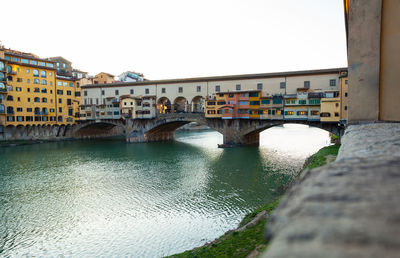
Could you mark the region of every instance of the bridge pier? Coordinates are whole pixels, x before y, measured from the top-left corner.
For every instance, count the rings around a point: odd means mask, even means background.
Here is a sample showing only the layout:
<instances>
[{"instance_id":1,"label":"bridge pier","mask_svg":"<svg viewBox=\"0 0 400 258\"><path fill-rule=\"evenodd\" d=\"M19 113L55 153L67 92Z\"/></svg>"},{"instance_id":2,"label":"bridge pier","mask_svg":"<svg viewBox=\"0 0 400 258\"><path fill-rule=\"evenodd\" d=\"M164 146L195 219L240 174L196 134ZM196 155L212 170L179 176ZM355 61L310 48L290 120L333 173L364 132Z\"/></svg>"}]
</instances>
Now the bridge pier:
<instances>
[{"instance_id":1,"label":"bridge pier","mask_svg":"<svg viewBox=\"0 0 400 258\"><path fill-rule=\"evenodd\" d=\"M247 133L248 127L253 121L247 120L233 119L235 120L225 120L223 127L223 143L222 147L245 146L259 146L259 133L258 131Z\"/></svg>"}]
</instances>

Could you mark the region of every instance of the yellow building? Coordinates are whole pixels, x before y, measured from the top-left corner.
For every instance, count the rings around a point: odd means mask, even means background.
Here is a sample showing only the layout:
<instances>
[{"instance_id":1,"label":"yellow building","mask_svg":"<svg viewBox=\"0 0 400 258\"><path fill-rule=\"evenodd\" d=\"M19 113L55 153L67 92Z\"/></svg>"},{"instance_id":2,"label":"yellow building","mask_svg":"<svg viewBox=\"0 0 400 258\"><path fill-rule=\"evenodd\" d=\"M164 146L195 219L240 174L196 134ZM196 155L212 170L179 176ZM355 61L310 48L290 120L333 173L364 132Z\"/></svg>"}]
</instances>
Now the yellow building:
<instances>
[{"instance_id":1,"label":"yellow building","mask_svg":"<svg viewBox=\"0 0 400 258\"><path fill-rule=\"evenodd\" d=\"M76 114L79 114L79 107L81 95L79 86L77 88L73 79L69 77L63 77L57 76L56 66L55 62L47 59L42 59L33 54L2 48L0 51L0 122L3 126L53 125L72 124L76 121Z\"/></svg>"},{"instance_id":2,"label":"yellow building","mask_svg":"<svg viewBox=\"0 0 400 258\"><path fill-rule=\"evenodd\" d=\"M222 109L221 109L226 103L226 99L224 94L222 93L217 93L216 95L209 97L207 97L205 103L205 117L208 118L221 118L222 116Z\"/></svg>"},{"instance_id":3,"label":"yellow building","mask_svg":"<svg viewBox=\"0 0 400 258\"><path fill-rule=\"evenodd\" d=\"M341 110L340 106L340 102L339 91L334 91L330 92L325 92L325 97L321 98L321 102L320 121L323 122L339 122L340 118L340 110Z\"/></svg>"},{"instance_id":4,"label":"yellow building","mask_svg":"<svg viewBox=\"0 0 400 258\"><path fill-rule=\"evenodd\" d=\"M38 58L35 55L12 50L2 49L5 63L5 69L6 81L5 79L7 97L2 100L5 109L6 117L5 125L12 125L16 126L52 124L56 124L55 102L54 98L55 76L55 66L54 62Z\"/></svg>"},{"instance_id":5,"label":"yellow building","mask_svg":"<svg viewBox=\"0 0 400 258\"><path fill-rule=\"evenodd\" d=\"M260 109L260 105L261 91L252 91L250 92L249 93L249 118L260 118L262 114L262 112Z\"/></svg>"},{"instance_id":6,"label":"yellow building","mask_svg":"<svg viewBox=\"0 0 400 258\"><path fill-rule=\"evenodd\" d=\"M115 81L114 78L115 76L108 73L102 72L98 74L93 78L93 84L102 84L113 83Z\"/></svg>"},{"instance_id":7,"label":"yellow building","mask_svg":"<svg viewBox=\"0 0 400 258\"><path fill-rule=\"evenodd\" d=\"M124 118L136 118L137 102L138 98L133 97L129 95L125 95L120 97L121 116Z\"/></svg>"},{"instance_id":8,"label":"yellow building","mask_svg":"<svg viewBox=\"0 0 400 258\"><path fill-rule=\"evenodd\" d=\"M339 87L340 93L339 92L340 98L340 105L341 109L340 114L340 120L342 123L346 123L348 119L348 113L347 115L348 105L348 80L347 76L340 78L339 83L340 89Z\"/></svg>"}]
</instances>

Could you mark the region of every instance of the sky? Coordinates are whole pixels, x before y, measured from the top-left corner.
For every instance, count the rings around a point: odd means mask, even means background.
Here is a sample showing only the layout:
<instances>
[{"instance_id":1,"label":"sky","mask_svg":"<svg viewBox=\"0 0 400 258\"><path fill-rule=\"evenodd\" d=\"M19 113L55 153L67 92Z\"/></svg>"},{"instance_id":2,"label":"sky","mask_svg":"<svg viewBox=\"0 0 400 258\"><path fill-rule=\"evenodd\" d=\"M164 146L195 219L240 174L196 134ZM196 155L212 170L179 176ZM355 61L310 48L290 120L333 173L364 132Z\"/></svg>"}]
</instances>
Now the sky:
<instances>
[{"instance_id":1,"label":"sky","mask_svg":"<svg viewBox=\"0 0 400 258\"><path fill-rule=\"evenodd\" d=\"M171 0L70 0L66 1L52 0L13 0L2 3L2 18L4 22L0 36L0 40L5 47L33 53L43 58L57 56L62 56L72 62L73 67L94 75L100 72L107 72L117 76L127 70L143 73L147 79L163 79L274 72L343 67L347 66L347 59L343 4L343 0Z\"/></svg>"}]
</instances>

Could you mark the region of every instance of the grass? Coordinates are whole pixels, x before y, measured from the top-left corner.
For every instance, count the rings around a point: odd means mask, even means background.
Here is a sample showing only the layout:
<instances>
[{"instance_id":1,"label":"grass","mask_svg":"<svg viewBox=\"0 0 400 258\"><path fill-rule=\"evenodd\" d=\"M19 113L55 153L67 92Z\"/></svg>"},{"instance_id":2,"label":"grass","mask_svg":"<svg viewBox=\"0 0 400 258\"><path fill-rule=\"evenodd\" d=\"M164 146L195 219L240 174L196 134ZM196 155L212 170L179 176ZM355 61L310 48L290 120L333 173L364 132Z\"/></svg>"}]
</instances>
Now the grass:
<instances>
[{"instance_id":1,"label":"grass","mask_svg":"<svg viewBox=\"0 0 400 258\"><path fill-rule=\"evenodd\" d=\"M340 146L340 144L336 144L338 145L333 145L325 147L321 149L315 154L311 157L309 163L309 164L305 167L310 169L323 166L327 164L327 157L329 157L329 155L336 156L338 153Z\"/></svg>"},{"instance_id":2,"label":"grass","mask_svg":"<svg viewBox=\"0 0 400 258\"><path fill-rule=\"evenodd\" d=\"M251 253L252 251L256 249L261 252L267 248L268 244L264 238L265 227L268 222L268 217L271 213L278 205L283 196L271 202L256 209L252 212L244 217L238 227L242 227L252 220L257 214L265 210L268 210L268 216L263 220L253 227L252 227L240 232L228 232L216 240L209 244L183 252L183 253L173 255L169 257L181 258L226 257L245 257ZM308 165L304 168L314 168L325 165L328 162L327 157L332 156L336 156L341 145L330 145L332 146L325 147L321 149L308 160Z\"/></svg>"}]
</instances>

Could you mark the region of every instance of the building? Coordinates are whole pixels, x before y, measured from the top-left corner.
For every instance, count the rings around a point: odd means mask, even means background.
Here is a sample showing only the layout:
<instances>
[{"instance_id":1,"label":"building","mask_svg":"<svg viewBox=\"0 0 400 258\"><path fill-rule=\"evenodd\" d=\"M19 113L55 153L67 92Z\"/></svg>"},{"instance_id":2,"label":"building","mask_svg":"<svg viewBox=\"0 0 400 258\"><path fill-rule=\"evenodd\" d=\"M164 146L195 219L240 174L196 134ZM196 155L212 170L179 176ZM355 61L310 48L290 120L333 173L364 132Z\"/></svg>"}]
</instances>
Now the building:
<instances>
[{"instance_id":1,"label":"building","mask_svg":"<svg viewBox=\"0 0 400 258\"><path fill-rule=\"evenodd\" d=\"M72 77L78 80L85 78L88 78L88 73L86 72L81 71L77 69L72 69Z\"/></svg>"},{"instance_id":2,"label":"building","mask_svg":"<svg viewBox=\"0 0 400 258\"><path fill-rule=\"evenodd\" d=\"M156 96L143 96L139 98L136 111L136 119L151 119L155 117L156 117Z\"/></svg>"},{"instance_id":3,"label":"building","mask_svg":"<svg viewBox=\"0 0 400 258\"><path fill-rule=\"evenodd\" d=\"M115 82L114 78L115 76L108 73L102 72L98 74L93 78L93 84L106 84Z\"/></svg>"},{"instance_id":4,"label":"building","mask_svg":"<svg viewBox=\"0 0 400 258\"><path fill-rule=\"evenodd\" d=\"M340 102L339 91L332 91L330 92L325 92L325 94L324 98L321 98L320 121L323 122L339 122L340 118Z\"/></svg>"},{"instance_id":5,"label":"building","mask_svg":"<svg viewBox=\"0 0 400 258\"><path fill-rule=\"evenodd\" d=\"M163 80L128 82L100 83L88 85L81 85L83 93L83 105L95 104L97 98L101 104L105 97L113 97L118 98L124 95L130 95L134 97L145 96L156 96L157 113L194 112L202 112L206 111L206 117L222 117L222 110L219 104L227 100L222 100L219 94L224 92L243 91L250 91L257 90L261 92L260 101L262 96L272 96L270 104L270 115L276 118L283 116L283 95L295 94L297 99L297 88L308 88L310 92L316 92L335 91L339 90L339 78L343 72L347 72L347 68L336 68L332 69L271 73L205 77ZM264 111L268 117L268 108L260 103L260 105L252 105L252 118L265 117ZM243 117L248 115L250 119L250 114L242 114ZM255 114L256 110L259 110L260 114ZM229 105L227 102L222 105Z\"/></svg>"},{"instance_id":6,"label":"building","mask_svg":"<svg viewBox=\"0 0 400 258\"><path fill-rule=\"evenodd\" d=\"M137 82L144 81L145 79L143 75L144 74L134 72L132 71L127 71L118 76L119 77L119 81L124 82Z\"/></svg>"},{"instance_id":7,"label":"building","mask_svg":"<svg viewBox=\"0 0 400 258\"><path fill-rule=\"evenodd\" d=\"M72 64L73 63L63 57L59 56L55 57L51 57L46 59L56 63L56 67L57 73L58 75L63 76L71 77L73 76L72 72L73 72Z\"/></svg>"},{"instance_id":8,"label":"building","mask_svg":"<svg viewBox=\"0 0 400 258\"><path fill-rule=\"evenodd\" d=\"M76 80L72 77L68 77L57 75L56 78L56 100L55 107L57 111L57 122L67 124L74 124L76 120L79 120L79 109L81 97L81 91L79 87L77 87Z\"/></svg>"},{"instance_id":9,"label":"building","mask_svg":"<svg viewBox=\"0 0 400 258\"><path fill-rule=\"evenodd\" d=\"M120 103L121 115L122 117L127 119L130 118L136 118L137 103L140 99L129 95L125 95L120 97Z\"/></svg>"},{"instance_id":10,"label":"building","mask_svg":"<svg viewBox=\"0 0 400 258\"><path fill-rule=\"evenodd\" d=\"M55 62L39 58L35 55L18 51L1 48L0 60L3 64L3 71L0 76L3 79L1 83L6 87L2 87L1 96L2 108L5 112L2 116L4 121L3 126L11 125L16 126L41 125L48 125L57 124L56 119L58 114L56 109L55 96L55 79L56 73Z\"/></svg>"}]
</instances>

